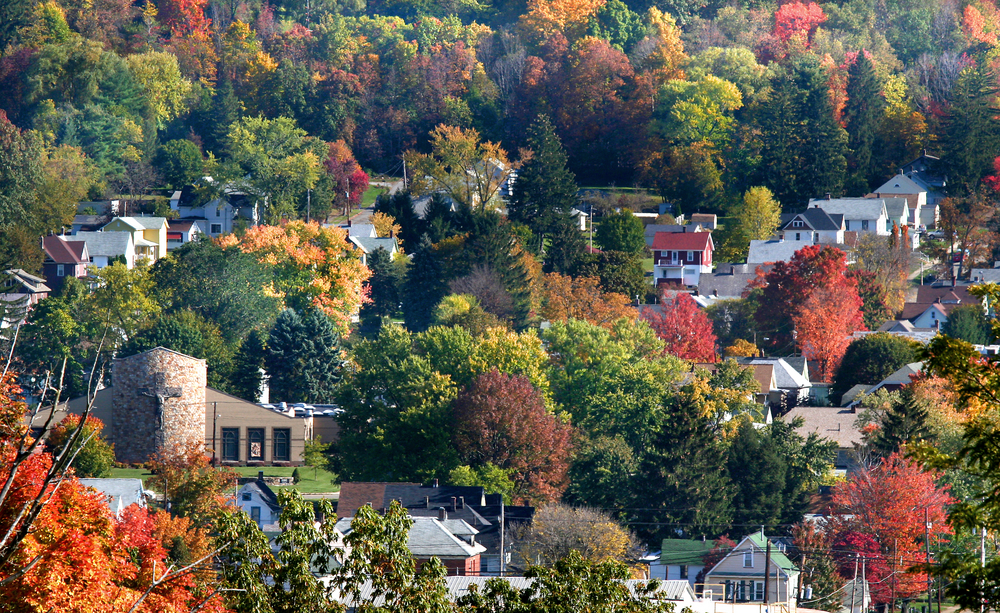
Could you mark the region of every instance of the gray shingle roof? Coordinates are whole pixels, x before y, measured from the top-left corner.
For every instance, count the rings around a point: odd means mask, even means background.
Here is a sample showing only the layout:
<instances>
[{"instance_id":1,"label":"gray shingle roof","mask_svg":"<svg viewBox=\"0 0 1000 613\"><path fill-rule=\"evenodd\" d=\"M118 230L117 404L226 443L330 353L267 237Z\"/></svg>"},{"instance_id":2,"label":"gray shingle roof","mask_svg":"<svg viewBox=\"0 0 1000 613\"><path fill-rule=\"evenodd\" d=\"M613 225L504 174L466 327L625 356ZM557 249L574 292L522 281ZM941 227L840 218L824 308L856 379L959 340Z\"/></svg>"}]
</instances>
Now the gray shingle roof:
<instances>
[{"instance_id":1,"label":"gray shingle roof","mask_svg":"<svg viewBox=\"0 0 1000 613\"><path fill-rule=\"evenodd\" d=\"M468 558L485 552L486 548L480 544L471 544L452 533L444 522L432 517L410 517L413 522L408 533L407 547L414 557L426 559L431 557L446 558ZM350 533L352 518L343 518L337 521L336 528L345 536ZM478 534L477 530L466 524L459 529L463 535L471 535ZM466 522L459 520L445 520L451 522Z\"/></svg>"},{"instance_id":2,"label":"gray shingle roof","mask_svg":"<svg viewBox=\"0 0 1000 613\"><path fill-rule=\"evenodd\" d=\"M769 241L759 240L751 240L747 262L749 264L761 264L769 262L789 261L797 251L805 247L813 245L812 241L795 241L773 240Z\"/></svg>"},{"instance_id":3,"label":"gray shingle roof","mask_svg":"<svg viewBox=\"0 0 1000 613\"><path fill-rule=\"evenodd\" d=\"M350 240L360 248L366 254L370 254L381 247L391 254L396 248L396 238L376 238L357 236L351 236Z\"/></svg>"},{"instance_id":4,"label":"gray shingle roof","mask_svg":"<svg viewBox=\"0 0 1000 613\"><path fill-rule=\"evenodd\" d=\"M802 418L804 423L796 431L805 438L811 433L815 433L822 438L837 443L838 447L845 449L852 448L855 443L861 442L862 436L860 431L855 425L858 415L849 409L840 407L809 407L801 406L793 408L783 419L789 424L796 418Z\"/></svg>"},{"instance_id":5,"label":"gray shingle roof","mask_svg":"<svg viewBox=\"0 0 1000 613\"><path fill-rule=\"evenodd\" d=\"M971 270L970 277L971 281L975 283L1000 283L1000 268L995 268L991 269L985 268L974 268Z\"/></svg>"},{"instance_id":6,"label":"gray shingle roof","mask_svg":"<svg viewBox=\"0 0 1000 613\"><path fill-rule=\"evenodd\" d=\"M99 256L112 257L126 254L133 235L127 232L78 232L77 234L66 236L65 239L69 241L85 241L91 257Z\"/></svg>"},{"instance_id":7,"label":"gray shingle roof","mask_svg":"<svg viewBox=\"0 0 1000 613\"><path fill-rule=\"evenodd\" d=\"M885 205L887 214L889 218L898 220L906 217L909 222L908 215L907 200L904 198L891 197L889 198L884 198Z\"/></svg>"},{"instance_id":8,"label":"gray shingle roof","mask_svg":"<svg viewBox=\"0 0 1000 613\"><path fill-rule=\"evenodd\" d=\"M842 215L837 215L831 216L828 212L823 209L815 207L811 207L800 213L794 214L785 214L781 216L782 229L788 229L791 223L797 219L804 221L809 228L816 231L835 231L841 229L843 225L843 219Z\"/></svg>"},{"instance_id":9,"label":"gray shingle roof","mask_svg":"<svg viewBox=\"0 0 1000 613\"><path fill-rule=\"evenodd\" d=\"M85 478L79 480L82 485L93 488L107 497L109 505L112 511L117 514L132 504L138 504L145 507L145 492L141 479L125 478Z\"/></svg>"},{"instance_id":10,"label":"gray shingle roof","mask_svg":"<svg viewBox=\"0 0 1000 613\"><path fill-rule=\"evenodd\" d=\"M927 189L905 175L897 174L875 190L876 193L901 194L917 194L921 192L927 191Z\"/></svg>"},{"instance_id":11,"label":"gray shingle roof","mask_svg":"<svg viewBox=\"0 0 1000 613\"><path fill-rule=\"evenodd\" d=\"M749 283L757 277L755 269L748 272L740 272L705 274L699 276L698 294L705 296L711 296L721 298L740 298Z\"/></svg>"},{"instance_id":12,"label":"gray shingle roof","mask_svg":"<svg viewBox=\"0 0 1000 613\"><path fill-rule=\"evenodd\" d=\"M810 207L818 207L830 214L842 214L846 220L870 220L879 218L885 211L885 200L880 198L871 199L867 198L842 198L838 199L810 199Z\"/></svg>"}]
</instances>

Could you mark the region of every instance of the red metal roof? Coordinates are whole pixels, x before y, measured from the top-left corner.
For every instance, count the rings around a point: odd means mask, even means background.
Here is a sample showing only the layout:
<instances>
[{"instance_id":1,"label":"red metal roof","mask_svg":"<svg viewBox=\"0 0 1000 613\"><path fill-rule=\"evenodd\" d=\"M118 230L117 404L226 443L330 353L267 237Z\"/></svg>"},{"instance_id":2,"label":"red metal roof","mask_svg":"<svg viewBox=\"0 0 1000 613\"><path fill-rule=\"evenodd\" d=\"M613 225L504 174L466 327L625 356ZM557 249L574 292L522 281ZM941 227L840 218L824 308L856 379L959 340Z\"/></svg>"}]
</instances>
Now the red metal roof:
<instances>
[{"instance_id":1,"label":"red metal roof","mask_svg":"<svg viewBox=\"0 0 1000 613\"><path fill-rule=\"evenodd\" d=\"M67 241L58 235L43 237L43 249L48 257L55 263L66 264L75 264L86 263L90 261L82 256L87 243L80 241Z\"/></svg>"},{"instance_id":2,"label":"red metal roof","mask_svg":"<svg viewBox=\"0 0 1000 613\"><path fill-rule=\"evenodd\" d=\"M705 251L711 242L711 232L677 233L657 232L654 238L652 250L692 250Z\"/></svg>"}]
</instances>

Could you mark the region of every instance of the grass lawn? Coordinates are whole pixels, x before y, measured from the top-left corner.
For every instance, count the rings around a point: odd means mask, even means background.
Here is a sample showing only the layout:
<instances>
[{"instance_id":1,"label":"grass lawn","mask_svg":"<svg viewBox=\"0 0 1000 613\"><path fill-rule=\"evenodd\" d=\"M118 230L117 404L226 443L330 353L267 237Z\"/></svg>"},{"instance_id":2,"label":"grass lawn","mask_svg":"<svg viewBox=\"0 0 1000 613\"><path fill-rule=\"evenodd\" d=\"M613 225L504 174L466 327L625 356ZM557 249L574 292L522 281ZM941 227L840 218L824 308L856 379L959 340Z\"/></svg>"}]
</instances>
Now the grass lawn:
<instances>
[{"instance_id":1,"label":"grass lawn","mask_svg":"<svg viewBox=\"0 0 1000 613\"><path fill-rule=\"evenodd\" d=\"M651 273L654 271L653 258L649 257L642 260L642 264L644 272Z\"/></svg>"},{"instance_id":2,"label":"grass lawn","mask_svg":"<svg viewBox=\"0 0 1000 613\"><path fill-rule=\"evenodd\" d=\"M304 493L330 493L339 491L339 485L331 482L337 475L323 470L316 471L308 467L299 467L301 481L293 487ZM287 467L264 466L266 467L235 467L236 472L245 477L255 477L261 469L266 476L281 477L291 477L295 468ZM113 468L111 476L115 478L139 478L145 481L152 477L151 473L144 469L120 468Z\"/></svg>"},{"instance_id":3,"label":"grass lawn","mask_svg":"<svg viewBox=\"0 0 1000 613\"><path fill-rule=\"evenodd\" d=\"M388 191L387 188L379 186L375 186L367 188L362 197L361 207L366 208L374 205L378 196Z\"/></svg>"}]
</instances>

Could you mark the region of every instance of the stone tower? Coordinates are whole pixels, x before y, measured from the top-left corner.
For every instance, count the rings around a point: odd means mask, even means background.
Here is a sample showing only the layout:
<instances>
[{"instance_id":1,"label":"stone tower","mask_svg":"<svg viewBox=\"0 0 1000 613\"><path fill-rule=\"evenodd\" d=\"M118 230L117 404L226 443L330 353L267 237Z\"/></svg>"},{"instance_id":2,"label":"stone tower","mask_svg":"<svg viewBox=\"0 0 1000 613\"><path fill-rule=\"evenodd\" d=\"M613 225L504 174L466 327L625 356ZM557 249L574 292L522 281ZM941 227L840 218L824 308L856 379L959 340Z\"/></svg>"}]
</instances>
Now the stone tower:
<instances>
[{"instance_id":1,"label":"stone tower","mask_svg":"<svg viewBox=\"0 0 1000 613\"><path fill-rule=\"evenodd\" d=\"M139 354L115 360L113 367L113 430L116 459L124 463L142 463L159 451L170 452L192 442L204 443L206 427L206 361L160 347Z\"/></svg>"}]
</instances>

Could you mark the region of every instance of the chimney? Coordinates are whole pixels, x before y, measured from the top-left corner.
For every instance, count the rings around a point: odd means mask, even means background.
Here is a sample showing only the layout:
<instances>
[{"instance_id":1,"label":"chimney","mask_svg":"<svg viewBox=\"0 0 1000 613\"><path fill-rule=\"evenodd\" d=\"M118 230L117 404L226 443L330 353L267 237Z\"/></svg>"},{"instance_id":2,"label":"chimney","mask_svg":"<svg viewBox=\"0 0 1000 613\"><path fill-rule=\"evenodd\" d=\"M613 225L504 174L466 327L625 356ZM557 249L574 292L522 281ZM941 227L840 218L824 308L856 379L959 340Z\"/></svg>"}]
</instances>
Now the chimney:
<instances>
[{"instance_id":1,"label":"chimney","mask_svg":"<svg viewBox=\"0 0 1000 613\"><path fill-rule=\"evenodd\" d=\"M429 509L430 507L430 501L429 497L425 497L425 508Z\"/></svg>"},{"instance_id":2,"label":"chimney","mask_svg":"<svg viewBox=\"0 0 1000 613\"><path fill-rule=\"evenodd\" d=\"M349 229L352 225L351 219L348 219L347 222L347 226Z\"/></svg>"},{"instance_id":3,"label":"chimney","mask_svg":"<svg viewBox=\"0 0 1000 613\"><path fill-rule=\"evenodd\" d=\"M459 509L463 509L465 508L465 504L464 495L463 497L459 497Z\"/></svg>"},{"instance_id":4,"label":"chimney","mask_svg":"<svg viewBox=\"0 0 1000 613\"><path fill-rule=\"evenodd\" d=\"M444 507L440 507L439 509L438 507L438 520L443 521L444 521L448 519L448 515L447 511Z\"/></svg>"},{"instance_id":5,"label":"chimney","mask_svg":"<svg viewBox=\"0 0 1000 613\"><path fill-rule=\"evenodd\" d=\"M451 497L451 511L454 512L457 510L457 500L455 496Z\"/></svg>"},{"instance_id":6,"label":"chimney","mask_svg":"<svg viewBox=\"0 0 1000 613\"><path fill-rule=\"evenodd\" d=\"M826 193L825 195L825 199L829 201L830 200L832 199L832 194L830 193Z\"/></svg>"},{"instance_id":7,"label":"chimney","mask_svg":"<svg viewBox=\"0 0 1000 613\"><path fill-rule=\"evenodd\" d=\"M263 482L264 480L264 473L261 469L261 471L258 471L258 475L257 479L259 482Z\"/></svg>"},{"instance_id":8,"label":"chimney","mask_svg":"<svg viewBox=\"0 0 1000 613\"><path fill-rule=\"evenodd\" d=\"M433 478L433 483L432 487L434 488L438 488L439 486L439 481L436 477L434 480Z\"/></svg>"},{"instance_id":9,"label":"chimney","mask_svg":"<svg viewBox=\"0 0 1000 613\"><path fill-rule=\"evenodd\" d=\"M717 288L713 290L713 295L716 297L718 297L719 293Z\"/></svg>"}]
</instances>

